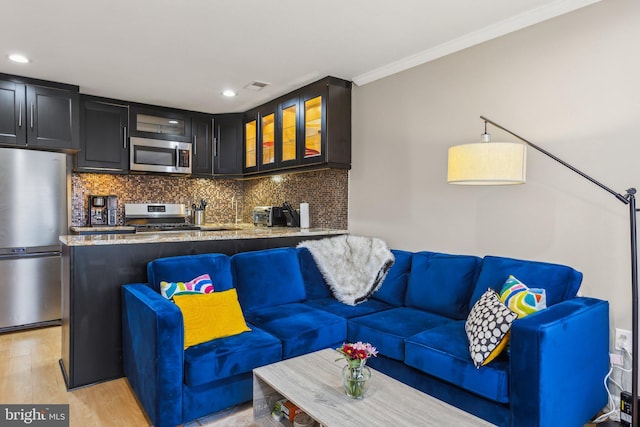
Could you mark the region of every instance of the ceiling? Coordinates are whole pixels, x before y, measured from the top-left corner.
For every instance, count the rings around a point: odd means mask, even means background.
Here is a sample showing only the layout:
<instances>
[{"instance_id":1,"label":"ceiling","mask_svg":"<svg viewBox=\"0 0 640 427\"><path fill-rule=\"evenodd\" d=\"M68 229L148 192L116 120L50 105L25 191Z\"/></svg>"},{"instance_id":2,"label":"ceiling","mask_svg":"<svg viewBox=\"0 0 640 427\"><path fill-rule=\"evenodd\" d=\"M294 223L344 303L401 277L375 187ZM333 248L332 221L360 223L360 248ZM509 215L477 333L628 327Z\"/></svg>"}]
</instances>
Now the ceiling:
<instances>
[{"instance_id":1,"label":"ceiling","mask_svg":"<svg viewBox=\"0 0 640 427\"><path fill-rule=\"evenodd\" d=\"M213 113L243 111L328 75L350 80L361 85L451 53L599 1L595 0L404 0L395 2L382 0L140 0L3 0L4 19L0 28L0 72L78 85L83 93L125 100ZM13 64L7 56L16 51L32 59L28 64ZM254 80L271 83L259 92L244 87ZM220 93L227 88L237 91L237 97L223 98Z\"/></svg>"}]
</instances>

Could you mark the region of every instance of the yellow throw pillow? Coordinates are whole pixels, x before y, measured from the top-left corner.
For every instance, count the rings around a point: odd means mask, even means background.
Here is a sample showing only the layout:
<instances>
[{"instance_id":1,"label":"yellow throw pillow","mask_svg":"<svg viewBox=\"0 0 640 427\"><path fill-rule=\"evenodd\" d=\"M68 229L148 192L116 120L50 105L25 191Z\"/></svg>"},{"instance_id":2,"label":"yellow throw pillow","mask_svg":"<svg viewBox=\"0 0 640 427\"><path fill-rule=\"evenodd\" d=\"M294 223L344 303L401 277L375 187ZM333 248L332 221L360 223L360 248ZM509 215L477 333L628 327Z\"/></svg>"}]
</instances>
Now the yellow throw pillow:
<instances>
[{"instance_id":1,"label":"yellow throw pillow","mask_svg":"<svg viewBox=\"0 0 640 427\"><path fill-rule=\"evenodd\" d=\"M236 289L207 294L175 295L174 302L182 312L184 324L184 349L192 346L215 339L239 334L251 330L247 326L239 304Z\"/></svg>"}]
</instances>

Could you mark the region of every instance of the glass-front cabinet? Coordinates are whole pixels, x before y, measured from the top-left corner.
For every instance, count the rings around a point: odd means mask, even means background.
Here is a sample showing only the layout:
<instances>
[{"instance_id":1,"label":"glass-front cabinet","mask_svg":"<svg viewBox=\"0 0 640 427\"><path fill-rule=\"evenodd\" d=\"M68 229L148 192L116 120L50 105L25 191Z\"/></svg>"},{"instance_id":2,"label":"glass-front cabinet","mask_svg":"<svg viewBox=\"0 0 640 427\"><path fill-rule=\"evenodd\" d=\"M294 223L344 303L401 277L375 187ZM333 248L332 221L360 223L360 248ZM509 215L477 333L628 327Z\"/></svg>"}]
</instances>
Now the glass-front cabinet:
<instances>
[{"instance_id":1,"label":"glass-front cabinet","mask_svg":"<svg viewBox=\"0 0 640 427\"><path fill-rule=\"evenodd\" d=\"M139 137L186 142L192 142L191 135L191 119L190 115L173 110L155 110L144 107L132 106L131 111L131 130L130 135Z\"/></svg>"},{"instance_id":2,"label":"glass-front cabinet","mask_svg":"<svg viewBox=\"0 0 640 427\"><path fill-rule=\"evenodd\" d=\"M257 118L251 114L247 114L247 118L245 118L244 127L244 135L243 172L248 173L253 172L258 170L257 157Z\"/></svg>"},{"instance_id":3,"label":"glass-front cabinet","mask_svg":"<svg viewBox=\"0 0 640 427\"><path fill-rule=\"evenodd\" d=\"M304 127L304 147L303 158L305 163L312 162L322 161L324 152L324 133L323 96L314 96L308 99L303 99L304 113L303 119Z\"/></svg>"},{"instance_id":4,"label":"glass-front cabinet","mask_svg":"<svg viewBox=\"0 0 640 427\"><path fill-rule=\"evenodd\" d=\"M299 98L296 97L279 104L278 110L279 114L279 134L280 148L278 158L278 167L284 167L295 166L298 162L300 157L299 154L298 142L300 137L299 134Z\"/></svg>"},{"instance_id":5,"label":"glass-front cabinet","mask_svg":"<svg viewBox=\"0 0 640 427\"><path fill-rule=\"evenodd\" d=\"M266 170L276 168L276 117L275 110L270 104L259 111L260 129L259 133L260 149L259 157L260 159L260 163L259 170Z\"/></svg>"},{"instance_id":6,"label":"glass-front cabinet","mask_svg":"<svg viewBox=\"0 0 640 427\"><path fill-rule=\"evenodd\" d=\"M303 167L321 167L350 168L351 158L351 83L343 80L329 77L304 87L262 106L256 108L245 115L244 162L243 173L248 174Z\"/></svg>"}]
</instances>

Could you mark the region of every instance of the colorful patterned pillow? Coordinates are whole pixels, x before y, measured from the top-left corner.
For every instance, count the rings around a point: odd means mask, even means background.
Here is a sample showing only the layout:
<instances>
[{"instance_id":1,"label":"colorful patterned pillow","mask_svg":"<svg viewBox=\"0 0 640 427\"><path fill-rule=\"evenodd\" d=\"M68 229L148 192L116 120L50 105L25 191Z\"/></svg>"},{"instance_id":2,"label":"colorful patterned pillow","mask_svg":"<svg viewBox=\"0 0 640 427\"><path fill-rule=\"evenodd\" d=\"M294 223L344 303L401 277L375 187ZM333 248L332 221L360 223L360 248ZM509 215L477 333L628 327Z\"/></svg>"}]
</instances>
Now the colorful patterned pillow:
<instances>
[{"instance_id":1,"label":"colorful patterned pillow","mask_svg":"<svg viewBox=\"0 0 640 427\"><path fill-rule=\"evenodd\" d=\"M204 274L186 282L172 282L160 281L160 289L162 296L168 299L172 299L175 295L182 294L206 294L214 292L214 287L211 279L208 274Z\"/></svg>"},{"instance_id":2,"label":"colorful patterned pillow","mask_svg":"<svg viewBox=\"0 0 640 427\"><path fill-rule=\"evenodd\" d=\"M181 311L183 316L184 332L184 348L206 342L215 339L239 334L251 330L246 324L238 299L236 289L232 288L226 291L195 295L176 295L174 301Z\"/></svg>"},{"instance_id":3,"label":"colorful patterned pillow","mask_svg":"<svg viewBox=\"0 0 640 427\"><path fill-rule=\"evenodd\" d=\"M544 289L527 288L527 286L512 275L511 274L504 284L500 294L500 300L521 318L546 308L546 294Z\"/></svg>"},{"instance_id":4,"label":"colorful patterned pillow","mask_svg":"<svg viewBox=\"0 0 640 427\"><path fill-rule=\"evenodd\" d=\"M512 323L518 316L499 300L499 295L492 289L488 289L473 306L465 324L465 329L469 342L469 350L474 365L478 368L489 363L494 359L503 351L507 344Z\"/></svg>"}]
</instances>

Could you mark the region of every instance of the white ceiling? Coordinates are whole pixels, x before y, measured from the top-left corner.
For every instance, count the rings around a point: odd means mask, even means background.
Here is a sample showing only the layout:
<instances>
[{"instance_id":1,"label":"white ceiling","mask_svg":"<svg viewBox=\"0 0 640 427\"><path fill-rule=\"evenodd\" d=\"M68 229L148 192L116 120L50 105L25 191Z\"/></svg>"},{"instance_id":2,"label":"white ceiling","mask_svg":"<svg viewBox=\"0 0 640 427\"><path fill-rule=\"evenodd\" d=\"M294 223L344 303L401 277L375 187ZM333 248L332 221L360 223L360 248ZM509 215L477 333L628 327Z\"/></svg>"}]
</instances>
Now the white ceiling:
<instances>
[{"instance_id":1,"label":"white ceiling","mask_svg":"<svg viewBox=\"0 0 640 427\"><path fill-rule=\"evenodd\" d=\"M347 0L82 0L2 0L3 17L0 29L0 72L80 85L82 93L211 113L243 111L330 74L361 85L479 43L599 1L594 0ZM6 56L15 52L23 53L33 61L28 64L14 64ZM254 79L272 84L258 92L243 88ZM238 96L230 99L220 96L221 91L229 88L238 91Z\"/></svg>"}]
</instances>

